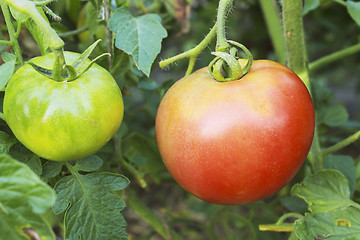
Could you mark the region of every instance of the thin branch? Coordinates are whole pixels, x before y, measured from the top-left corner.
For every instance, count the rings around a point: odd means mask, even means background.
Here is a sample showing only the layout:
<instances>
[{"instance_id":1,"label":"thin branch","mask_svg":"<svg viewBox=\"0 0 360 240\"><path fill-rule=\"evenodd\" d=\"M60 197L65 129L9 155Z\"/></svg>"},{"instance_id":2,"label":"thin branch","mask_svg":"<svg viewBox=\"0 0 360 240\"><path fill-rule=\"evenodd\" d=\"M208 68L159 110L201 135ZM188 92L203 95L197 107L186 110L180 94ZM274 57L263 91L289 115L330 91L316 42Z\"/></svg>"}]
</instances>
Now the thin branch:
<instances>
[{"instance_id":1,"label":"thin branch","mask_svg":"<svg viewBox=\"0 0 360 240\"><path fill-rule=\"evenodd\" d=\"M79 34L80 33L85 31L88 30L88 26L85 26L87 27L83 27L72 31L70 31L63 33L58 34L58 36L64 38Z\"/></svg>"},{"instance_id":2,"label":"thin branch","mask_svg":"<svg viewBox=\"0 0 360 240\"><path fill-rule=\"evenodd\" d=\"M359 140L360 140L360 131L359 131L354 134L343 140L332 146L327 148L322 151L322 156L325 156L334 153L339 150L340 150L345 147Z\"/></svg>"},{"instance_id":3,"label":"thin branch","mask_svg":"<svg viewBox=\"0 0 360 240\"><path fill-rule=\"evenodd\" d=\"M322 67L333 62L341 59L348 56L356 53L360 51L360 43L359 43L349 47L338 51L323 57L309 64L309 67L310 71L314 71L321 67Z\"/></svg>"}]
</instances>

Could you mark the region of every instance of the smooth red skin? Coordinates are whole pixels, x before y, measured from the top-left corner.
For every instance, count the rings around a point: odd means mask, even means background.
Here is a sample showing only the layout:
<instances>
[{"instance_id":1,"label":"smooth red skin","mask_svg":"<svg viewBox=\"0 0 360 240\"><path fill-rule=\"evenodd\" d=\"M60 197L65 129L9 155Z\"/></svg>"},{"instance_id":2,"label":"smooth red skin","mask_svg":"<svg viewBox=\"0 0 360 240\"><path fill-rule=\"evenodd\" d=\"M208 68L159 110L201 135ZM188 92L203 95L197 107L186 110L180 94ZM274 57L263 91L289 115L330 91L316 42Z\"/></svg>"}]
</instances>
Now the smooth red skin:
<instances>
[{"instance_id":1,"label":"smooth red skin","mask_svg":"<svg viewBox=\"0 0 360 240\"><path fill-rule=\"evenodd\" d=\"M272 195L286 185L296 174L305 160L312 142L315 123L315 115L311 97L307 89L299 77L288 68L278 63L266 60L256 60L253 64L249 72L239 80L228 82L219 82L213 79L206 68L201 69L175 83L168 91L162 100L157 113L156 124L156 134L158 146L165 165L176 181L186 190L199 198L209 202L220 204L242 204L256 201Z\"/></svg>"}]
</instances>

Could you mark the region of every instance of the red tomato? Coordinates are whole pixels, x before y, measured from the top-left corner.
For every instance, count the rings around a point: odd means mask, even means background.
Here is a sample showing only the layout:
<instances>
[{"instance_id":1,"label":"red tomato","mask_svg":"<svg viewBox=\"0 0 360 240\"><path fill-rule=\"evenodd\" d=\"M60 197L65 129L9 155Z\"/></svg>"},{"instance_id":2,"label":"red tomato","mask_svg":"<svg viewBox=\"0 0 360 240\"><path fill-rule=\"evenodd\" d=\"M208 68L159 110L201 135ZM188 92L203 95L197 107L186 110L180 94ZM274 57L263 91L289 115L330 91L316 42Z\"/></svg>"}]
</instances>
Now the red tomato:
<instances>
[{"instance_id":1,"label":"red tomato","mask_svg":"<svg viewBox=\"0 0 360 240\"><path fill-rule=\"evenodd\" d=\"M239 80L227 82L219 82L213 79L205 67L180 80L171 87L165 95L160 104L156 119L156 136L159 149L164 162L169 171L177 182L186 190L199 198L209 202L220 204L241 204L253 202L272 195L286 185L294 176L303 164L312 143L315 124L315 118L314 109L311 97L306 87L298 76L287 67L278 63L266 60L256 60L248 73ZM247 63L242 59L241 64Z\"/></svg>"}]
</instances>

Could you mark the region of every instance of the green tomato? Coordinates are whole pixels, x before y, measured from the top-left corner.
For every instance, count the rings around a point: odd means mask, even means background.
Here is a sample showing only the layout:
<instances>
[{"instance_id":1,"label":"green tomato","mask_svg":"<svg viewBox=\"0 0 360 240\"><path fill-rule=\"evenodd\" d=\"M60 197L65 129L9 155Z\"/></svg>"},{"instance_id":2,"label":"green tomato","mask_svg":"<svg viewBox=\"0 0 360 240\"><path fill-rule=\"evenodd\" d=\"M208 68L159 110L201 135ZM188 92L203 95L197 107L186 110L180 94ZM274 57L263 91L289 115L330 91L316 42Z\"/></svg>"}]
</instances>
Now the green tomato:
<instances>
[{"instance_id":1,"label":"green tomato","mask_svg":"<svg viewBox=\"0 0 360 240\"><path fill-rule=\"evenodd\" d=\"M122 121L124 108L121 91L114 79L108 71L98 65L94 64L84 73L74 80L69 82L57 82L36 71L32 66L26 64L19 68L10 80L6 88L4 100L4 113L6 121L18 140L33 152L43 158L55 161L66 161L79 159L95 152L107 143L117 131ZM34 58L29 61L46 69L51 69L54 62L54 55L51 53L44 56ZM64 52L66 64L71 64L79 58L80 54L71 52Z\"/></svg>"}]
</instances>

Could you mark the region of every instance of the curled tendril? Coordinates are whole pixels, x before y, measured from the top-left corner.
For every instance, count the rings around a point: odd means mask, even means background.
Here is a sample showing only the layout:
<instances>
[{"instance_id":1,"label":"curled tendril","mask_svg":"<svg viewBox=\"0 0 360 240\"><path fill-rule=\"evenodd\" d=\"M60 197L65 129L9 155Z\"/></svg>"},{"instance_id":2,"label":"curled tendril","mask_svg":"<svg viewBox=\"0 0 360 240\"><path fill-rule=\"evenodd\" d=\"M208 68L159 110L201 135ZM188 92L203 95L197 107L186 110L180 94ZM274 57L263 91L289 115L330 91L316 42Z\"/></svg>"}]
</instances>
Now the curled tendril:
<instances>
[{"instance_id":1,"label":"curled tendril","mask_svg":"<svg viewBox=\"0 0 360 240\"><path fill-rule=\"evenodd\" d=\"M243 45L239 43L234 41L228 40L227 42L235 47L230 48L229 53L225 52L212 52L212 54L216 56L210 63L208 68L213 77L218 81L222 82L231 81L239 79L248 72L252 64L253 59L252 55L248 49ZM248 62L243 69L240 64L236 58L237 51L237 47L244 51L248 58ZM225 70L226 77L223 76L223 70Z\"/></svg>"}]
</instances>

